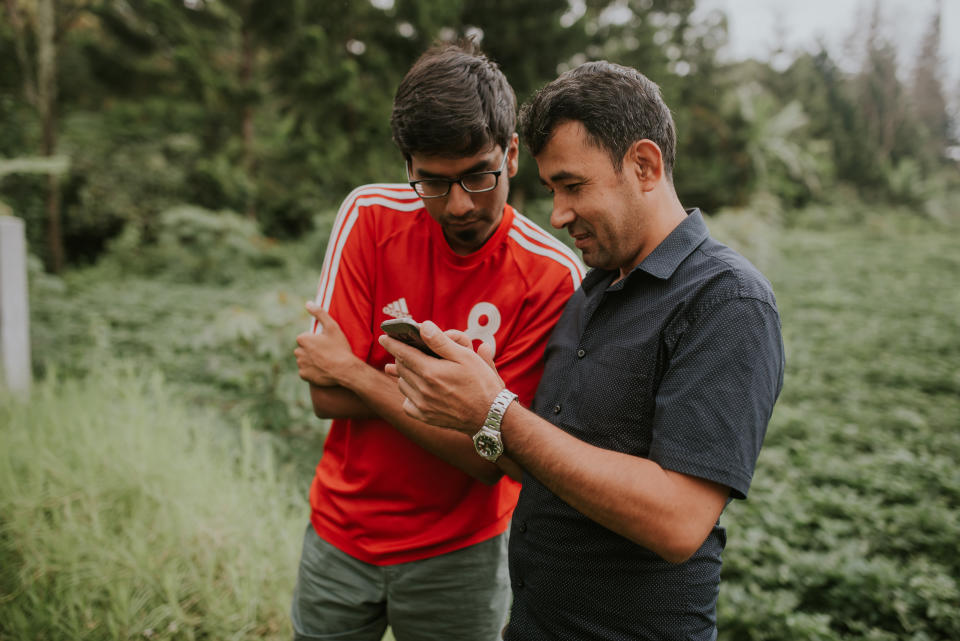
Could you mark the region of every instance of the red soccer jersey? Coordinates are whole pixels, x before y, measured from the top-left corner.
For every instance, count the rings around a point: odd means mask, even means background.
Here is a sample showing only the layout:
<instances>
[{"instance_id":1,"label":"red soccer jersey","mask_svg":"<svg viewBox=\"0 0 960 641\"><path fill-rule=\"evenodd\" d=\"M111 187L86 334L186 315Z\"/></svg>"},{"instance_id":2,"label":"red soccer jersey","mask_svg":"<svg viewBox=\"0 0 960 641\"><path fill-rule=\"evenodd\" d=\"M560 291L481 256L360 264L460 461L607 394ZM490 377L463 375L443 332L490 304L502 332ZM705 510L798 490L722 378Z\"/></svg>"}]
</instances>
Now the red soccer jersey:
<instances>
[{"instance_id":1,"label":"red soccer jersey","mask_svg":"<svg viewBox=\"0 0 960 641\"><path fill-rule=\"evenodd\" d=\"M581 262L565 245L506 205L500 226L480 250L463 257L453 252L416 193L405 183L362 186L351 193L340 208L329 241L316 300L339 323L357 356L379 370L394 359L377 342L382 320L398 317L435 321L441 329L462 329L475 341L489 342L495 348L495 363L508 388L518 394L521 404L530 405L542 371L544 346L564 306L584 275ZM319 536L357 559L379 565L407 562L446 553L496 536L506 529L519 493L519 484L507 477L489 487L417 446L384 420L333 420L310 492L311 520Z\"/></svg>"}]
</instances>

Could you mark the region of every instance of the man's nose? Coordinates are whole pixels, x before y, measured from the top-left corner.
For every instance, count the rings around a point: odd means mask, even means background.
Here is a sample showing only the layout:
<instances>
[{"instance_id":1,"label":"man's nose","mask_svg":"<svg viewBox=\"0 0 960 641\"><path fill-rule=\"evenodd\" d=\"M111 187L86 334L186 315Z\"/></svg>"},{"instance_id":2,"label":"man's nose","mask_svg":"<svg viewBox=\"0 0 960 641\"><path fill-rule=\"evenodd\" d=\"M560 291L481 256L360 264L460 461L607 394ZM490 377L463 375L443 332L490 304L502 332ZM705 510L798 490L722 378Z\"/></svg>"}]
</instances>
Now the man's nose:
<instances>
[{"instance_id":1,"label":"man's nose","mask_svg":"<svg viewBox=\"0 0 960 641\"><path fill-rule=\"evenodd\" d=\"M561 229L575 220L576 216L572 209L561 199L555 195L552 209L550 217L550 224L557 229Z\"/></svg>"},{"instance_id":2,"label":"man's nose","mask_svg":"<svg viewBox=\"0 0 960 641\"><path fill-rule=\"evenodd\" d=\"M453 183L447 196L446 210L448 214L456 216L462 216L469 213L473 210L472 195L468 192L458 183Z\"/></svg>"}]
</instances>

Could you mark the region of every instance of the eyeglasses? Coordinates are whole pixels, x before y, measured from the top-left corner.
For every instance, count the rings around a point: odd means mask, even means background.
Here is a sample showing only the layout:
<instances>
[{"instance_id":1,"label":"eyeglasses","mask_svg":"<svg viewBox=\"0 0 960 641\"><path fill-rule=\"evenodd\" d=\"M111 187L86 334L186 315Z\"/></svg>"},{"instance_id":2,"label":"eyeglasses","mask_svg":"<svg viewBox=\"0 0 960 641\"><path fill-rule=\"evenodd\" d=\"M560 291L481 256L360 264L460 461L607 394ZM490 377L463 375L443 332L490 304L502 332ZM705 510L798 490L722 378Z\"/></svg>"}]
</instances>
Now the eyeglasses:
<instances>
[{"instance_id":1,"label":"eyeglasses","mask_svg":"<svg viewBox=\"0 0 960 641\"><path fill-rule=\"evenodd\" d=\"M455 179L437 178L432 178L421 180L411 180L409 163L406 168L409 183L420 197L427 199L444 197L448 195L453 183L459 184L463 190L469 193L480 193L494 190L498 185L499 177L505 168L508 155L505 150L499 170L479 172L467 174Z\"/></svg>"}]
</instances>

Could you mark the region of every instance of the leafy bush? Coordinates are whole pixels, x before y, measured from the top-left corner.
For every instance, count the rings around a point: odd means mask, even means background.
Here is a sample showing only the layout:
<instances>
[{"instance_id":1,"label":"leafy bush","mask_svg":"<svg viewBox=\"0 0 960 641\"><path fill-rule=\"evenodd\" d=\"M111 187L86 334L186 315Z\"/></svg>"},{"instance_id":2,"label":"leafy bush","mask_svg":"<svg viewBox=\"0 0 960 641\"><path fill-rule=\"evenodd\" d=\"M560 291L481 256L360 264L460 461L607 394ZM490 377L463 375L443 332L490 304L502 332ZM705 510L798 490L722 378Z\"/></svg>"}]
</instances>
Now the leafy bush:
<instances>
[{"instance_id":1,"label":"leafy bush","mask_svg":"<svg viewBox=\"0 0 960 641\"><path fill-rule=\"evenodd\" d=\"M62 379L53 374L37 385L29 403L5 398L0 403L0 484L4 489L0 497L0 638L139 639L278 639L290 637L287 613L306 513L304 494L275 465L270 448L247 427L228 432L211 413L182 403L153 368L140 369L106 360L85 379Z\"/></svg>"},{"instance_id":2,"label":"leafy bush","mask_svg":"<svg viewBox=\"0 0 960 641\"><path fill-rule=\"evenodd\" d=\"M119 357L158 367L183 397L216 408L234 423L248 418L256 429L302 433L312 440L324 426L313 415L306 386L298 377L292 353L296 335L308 327L308 316L302 302L312 297L317 272L305 267L295 274L280 270L265 270L231 286L179 283L128 275L118 275L112 267L102 266L73 272L60 279L31 273L31 304L34 370L39 376L53 368L68 376L85 376L98 369L102 361Z\"/></svg>"},{"instance_id":3,"label":"leafy bush","mask_svg":"<svg viewBox=\"0 0 960 641\"><path fill-rule=\"evenodd\" d=\"M202 149L199 136L189 132L197 132L197 120L202 114L195 106L167 99L147 99L141 100L118 100L91 109L71 110L63 116L58 150L70 158L70 171L61 180L65 247L71 264L88 264L94 262L105 250L108 242L129 225L151 230L162 212L181 203L195 201L194 194L190 192L188 181ZM35 188L32 194L23 194L14 205L14 209L28 211L43 201L44 188ZM28 231L40 238L44 226L42 218L29 223Z\"/></svg>"},{"instance_id":4,"label":"leafy bush","mask_svg":"<svg viewBox=\"0 0 960 641\"><path fill-rule=\"evenodd\" d=\"M193 206L178 206L165 211L160 215L154 230L155 240L145 239L142 227L130 225L111 247L111 257L125 271L146 275L158 276L179 282L230 283L258 269L282 266L284 261L271 242L261 236L254 221L243 218L232 212L214 212Z\"/></svg>"}]
</instances>

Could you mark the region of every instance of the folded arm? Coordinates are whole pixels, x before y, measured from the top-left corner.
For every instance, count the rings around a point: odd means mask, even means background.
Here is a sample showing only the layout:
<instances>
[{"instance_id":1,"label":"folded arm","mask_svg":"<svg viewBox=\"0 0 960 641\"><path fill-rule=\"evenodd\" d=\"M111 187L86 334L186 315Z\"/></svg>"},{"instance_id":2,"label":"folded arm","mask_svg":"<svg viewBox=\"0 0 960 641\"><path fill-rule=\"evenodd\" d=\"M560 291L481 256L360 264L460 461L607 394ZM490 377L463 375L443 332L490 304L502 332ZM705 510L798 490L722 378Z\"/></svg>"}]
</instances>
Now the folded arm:
<instances>
[{"instance_id":1,"label":"folded arm","mask_svg":"<svg viewBox=\"0 0 960 641\"><path fill-rule=\"evenodd\" d=\"M336 321L320 308L311 304L307 308L319 321L323 328L320 334L304 333L297 337L298 347L295 353L301 378L311 383L311 397L316 415L327 418L383 418L411 440L431 453L484 483L492 484L498 481L505 472L500 466L484 460L476 454L471 438L467 435L437 428L408 415L403 409L403 397L397 388L396 379L369 365L354 355Z\"/></svg>"}]
</instances>

